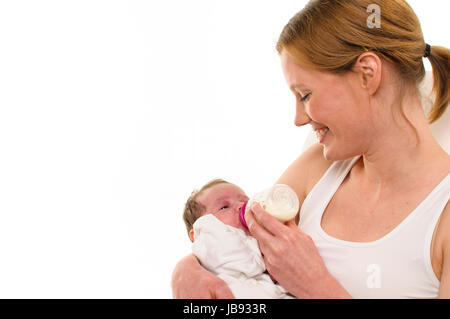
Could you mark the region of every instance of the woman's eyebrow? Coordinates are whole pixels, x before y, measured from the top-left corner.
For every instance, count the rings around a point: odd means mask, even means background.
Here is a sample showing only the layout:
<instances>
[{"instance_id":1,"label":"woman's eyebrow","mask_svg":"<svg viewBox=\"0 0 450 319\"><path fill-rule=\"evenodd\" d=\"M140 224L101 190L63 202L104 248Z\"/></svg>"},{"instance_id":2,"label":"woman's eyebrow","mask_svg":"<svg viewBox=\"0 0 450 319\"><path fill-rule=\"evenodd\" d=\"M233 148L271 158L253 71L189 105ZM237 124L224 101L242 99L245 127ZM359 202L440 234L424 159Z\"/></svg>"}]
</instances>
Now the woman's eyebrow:
<instances>
[{"instance_id":1,"label":"woman's eyebrow","mask_svg":"<svg viewBox=\"0 0 450 319\"><path fill-rule=\"evenodd\" d=\"M298 84L292 84L290 87L291 91L296 91L297 88L301 90L307 90L304 85Z\"/></svg>"}]
</instances>

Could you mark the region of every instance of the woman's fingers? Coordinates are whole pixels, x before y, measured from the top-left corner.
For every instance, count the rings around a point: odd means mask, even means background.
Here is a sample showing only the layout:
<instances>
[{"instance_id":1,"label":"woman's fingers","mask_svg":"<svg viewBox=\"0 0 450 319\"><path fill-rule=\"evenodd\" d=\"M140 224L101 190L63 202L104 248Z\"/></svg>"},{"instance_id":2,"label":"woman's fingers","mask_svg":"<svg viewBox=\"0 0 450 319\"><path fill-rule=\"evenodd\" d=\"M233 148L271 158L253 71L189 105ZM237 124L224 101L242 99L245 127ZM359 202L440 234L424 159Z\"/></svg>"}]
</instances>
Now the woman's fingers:
<instances>
[{"instance_id":1,"label":"woman's fingers","mask_svg":"<svg viewBox=\"0 0 450 319\"><path fill-rule=\"evenodd\" d=\"M299 228L296 222L295 223L295 219L292 219L288 221L285 224L285 226L289 227L287 228L295 229L299 229Z\"/></svg>"},{"instance_id":2,"label":"woman's fingers","mask_svg":"<svg viewBox=\"0 0 450 319\"><path fill-rule=\"evenodd\" d=\"M260 219L256 217L254 210L254 205L252 205L248 210L245 215L245 219L249 230L251 235L257 239L259 243L264 242L269 242L272 238L273 237L271 233L264 227L263 223Z\"/></svg>"},{"instance_id":3,"label":"woman's fingers","mask_svg":"<svg viewBox=\"0 0 450 319\"><path fill-rule=\"evenodd\" d=\"M227 284L223 281L221 282L223 283L219 283L214 286L212 291L211 292L211 297L214 299L233 299L235 298L233 294Z\"/></svg>"},{"instance_id":4,"label":"woman's fingers","mask_svg":"<svg viewBox=\"0 0 450 319\"><path fill-rule=\"evenodd\" d=\"M258 224L262 226L266 231L272 235L276 235L281 233L285 231L284 226L284 225L275 218L268 213L261 207L259 203L253 203L251 207L250 206L250 211L254 213L253 214Z\"/></svg>"}]
</instances>

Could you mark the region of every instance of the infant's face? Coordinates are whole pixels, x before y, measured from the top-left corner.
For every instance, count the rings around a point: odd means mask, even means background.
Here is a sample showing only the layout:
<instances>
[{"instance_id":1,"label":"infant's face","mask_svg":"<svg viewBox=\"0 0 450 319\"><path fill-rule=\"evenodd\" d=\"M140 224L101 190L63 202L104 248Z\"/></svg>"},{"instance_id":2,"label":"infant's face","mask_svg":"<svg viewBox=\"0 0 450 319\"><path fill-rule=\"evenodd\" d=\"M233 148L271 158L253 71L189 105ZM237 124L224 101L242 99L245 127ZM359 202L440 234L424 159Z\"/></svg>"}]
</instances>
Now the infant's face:
<instances>
[{"instance_id":1,"label":"infant's face","mask_svg":"<svg viewBox=\"0 0 450 319\"><path fill-rule=\"evenodd\" d=\"M226 225L232 226L243 230L248 233L246 229L241 224L239 220L239 212L244 203L249 200L248 196L244 192L244 191L234 184L222 183L214 186L204 191L197 197L197 201L206 207L206 212L201 215L212 214Z\"/></svg>"}]
</instances>

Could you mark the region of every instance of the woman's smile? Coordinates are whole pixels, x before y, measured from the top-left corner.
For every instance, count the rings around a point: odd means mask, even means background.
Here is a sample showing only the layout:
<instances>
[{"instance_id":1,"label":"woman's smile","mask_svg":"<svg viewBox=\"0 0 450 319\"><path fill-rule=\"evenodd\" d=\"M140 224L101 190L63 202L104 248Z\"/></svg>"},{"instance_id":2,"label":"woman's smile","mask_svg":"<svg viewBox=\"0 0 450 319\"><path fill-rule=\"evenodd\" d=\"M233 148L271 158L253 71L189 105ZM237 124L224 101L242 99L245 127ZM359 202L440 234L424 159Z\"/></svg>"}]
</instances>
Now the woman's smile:
<instances>
[{"instance_id":1,"label":"woman's smile","mask_svg":"<svg viewBox=\"0 0 450 319\"><path fill-rule=\"evenodd\" d=\"M329 131L329 128L325 127L324 128L318 129L316 131L316 136L320 143L324 142L323 141L326 137Z\"/></svg>"}]
</instances>

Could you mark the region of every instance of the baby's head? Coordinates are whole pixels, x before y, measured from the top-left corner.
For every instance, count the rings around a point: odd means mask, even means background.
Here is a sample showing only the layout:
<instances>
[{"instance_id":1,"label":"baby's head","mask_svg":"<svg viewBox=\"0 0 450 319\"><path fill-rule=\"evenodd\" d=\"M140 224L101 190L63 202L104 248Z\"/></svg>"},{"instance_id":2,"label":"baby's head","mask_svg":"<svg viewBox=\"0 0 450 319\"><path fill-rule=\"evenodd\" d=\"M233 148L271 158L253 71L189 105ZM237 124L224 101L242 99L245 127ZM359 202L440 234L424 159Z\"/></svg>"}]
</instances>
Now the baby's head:
<instances>
[{"instance_id":1,"label":"baby's head","mask_svg":"<svg viewBox=\"0 0 450 319\"><path fill-rule=\"evenodd\" d=\"M212 214L226 225L232 226L247 231L241 224L239 220L239 211L245 202L249 199L245 192L237 186L221 179L214 179L205 185L199 190L194 191L186 202L183 217L187 230L189 236L192 242L194 240L193 223L199 218L207 214Z\"/></svg>"}]
</instances>

